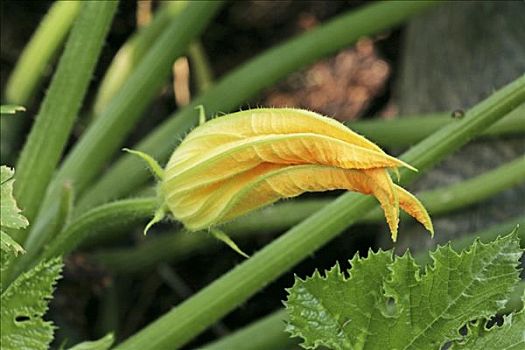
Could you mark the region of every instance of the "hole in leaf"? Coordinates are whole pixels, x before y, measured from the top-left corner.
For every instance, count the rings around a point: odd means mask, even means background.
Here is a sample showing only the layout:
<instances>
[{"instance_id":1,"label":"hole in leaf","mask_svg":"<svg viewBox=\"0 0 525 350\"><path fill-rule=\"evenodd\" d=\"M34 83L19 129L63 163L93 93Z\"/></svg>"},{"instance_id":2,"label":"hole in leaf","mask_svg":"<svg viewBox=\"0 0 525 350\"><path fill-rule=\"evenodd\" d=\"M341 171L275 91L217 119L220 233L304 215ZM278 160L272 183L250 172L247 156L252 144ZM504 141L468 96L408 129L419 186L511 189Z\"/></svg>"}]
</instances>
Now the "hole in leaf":
<instances>
[{"instance_id":1,"label":"hole in leaf","mask_svg":"<svg viewBox=\"0 0 525 350\"><path fill-rule=\"evenodd\" d=\"M385 314L388 316L392 316L396 314L397 307L396 306L394 298L390 297L388 297L386 301L385 310Z\"/></svg>"},{"instance_id":2,"label":"hole in leaf","mask_svg":"<svg viewBox=\"0 0 525 350\"><path fill-rule=\"evenodd\" d=\"M22 315L18 315L20 316L16 316L15 319L16 322L25 322L30 320L30 317L28 316Z\"/></svg>"}]
</instances>

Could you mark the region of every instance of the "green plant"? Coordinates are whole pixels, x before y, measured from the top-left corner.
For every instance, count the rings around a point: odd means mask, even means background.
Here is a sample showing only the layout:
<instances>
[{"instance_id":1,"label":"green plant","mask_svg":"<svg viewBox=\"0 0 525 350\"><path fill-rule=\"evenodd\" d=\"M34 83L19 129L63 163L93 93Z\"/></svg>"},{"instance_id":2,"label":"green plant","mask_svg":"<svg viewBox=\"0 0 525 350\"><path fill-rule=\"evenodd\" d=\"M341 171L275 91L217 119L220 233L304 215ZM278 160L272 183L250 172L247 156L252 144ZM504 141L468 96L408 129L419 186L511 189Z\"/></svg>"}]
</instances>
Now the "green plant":
<instances>
[{"instance_id":1,"label":"green plant","mask_svg":"<svg viewBox=\"0 0 525 350\"><path fill-rule=\"evenodd\" d=\"M0 283L1 300L0 322L2 326L0 330L0 342L5 350L31 349L47 349L53 338L54 327L52 323L43 319L53 292L56 282L60 277L63 264L61 258L55 258L48 260L44 260L28 271L24 273L6 287ZM13 195L14 171L6 166L1 166L1 228L1 267L2 277L4 277L4 272L19 254L25 253L24 249L15 241L11 237L4 229L18 230L28 226L28 221L20 212ZM98 350L104 350L109 349L113 342L113 336L110 334L96 342L87 342L76 345L71 349Z\"/></svg>"},{"instance_id":2,"label":"green plant","mask_svg":"<svg viewBox=\"0 0 525 350\"><path fill-rule=\"evenodd\" d=\"M287 231L190 298L186 286L170 281L186 300L136 333L142 324L129 325L131 331L119 333L128 325L118 325L123 313L133 319L147 308L148 300L154 299L155 280L142 280L154 267L171 259L180 260L198 252L208 253L216 247L205 231L190 233L175 229L176 233L158 237L157 232L136 240L140 244L114 248L131 232L138 232L158 207L148 171L138 160L118 150L140 139L133 149L150 153L163 164L172 152L184 151L176 145L199 121L195 107L202 105L214 116L234 110L293 71L356 42L361 37L377 34L396 26L438 2L377 2L337 17L252 58L213 82L200 36L224 4L220 1L170 2L157 7L151 24L133 33L114 58L101 81L92 79L103 48L119 3L90 1L71 4L55 3L29 43L6 86L4 100L14 106L2 106L2 114L14 114L22 103L31 113L37 89L45 76L44 67L53 64L52 57L65 45L48 88L33 123L18 158L17 147L26 138L20 129L8 127L19 116L6 116L2 121L2 159L17 166L17 182L9 168L2 166L2 345L8 348L47 348L52 340L54 326L43 319L55 285L61 273L63 257L89 248L89 258L110 270L108 293L102 293L96 326L89 325L91 333L100 336L115 331L118 350L180 348L356 222L378 222L383 214L373 199L354 194L284 202L219 226L234 237L259 237L271 233ZM524 134L525 79L523 75L469 110L462 119L452 120L449 113L387 121L377 119L350 123L350 127L384 147L411 147L396 164L412 164L420 173L400 171L403 186L473 139L512 136ZM461 209L523 182L525 158L520 157L499 168L452 186L426 191L417 195L433 216ZM146 132L141 130L148 105L164 92L174 61L184 54L189 56L198 96ZM225 337L209 348L237 348L241 344L255 348L285 348L293 343L283 331L282 311L231 337ZM517 322L523 322L523 312L508 316L503 327L486 332L483 321L469 328L472 336L453 346L484 346L506 329L509 338ZM183 184L191 187L215 174L216 168L204 167L183 178ZM130 311L120 309L122 294L133 294L136 284L145 289ZM114 341L110 334L94 342L81 343L72 349L108 349ZM486 245L477 244L480 250L497 250L506 241L516 246L517 236L511 236ZM58 339L85 339L63 326ZM494 307L476 310L485 316L513 310ZM402 273L402 262L411 261L408 256L388 262ZM393 219L398 198L394 195L388 201ZM247 340L256 334L277 334L270 339ZM216 216L197 228L223 223ZM471 234L494 239L494 231ZM451 243L460 246L474 238L470 236ZM221 190L207 193L221 202ZM228 238L214 230L207 232L225 240ZM386 259L392 255L383 252L372 256ZM138 274L120 279L120 274L130 272ZM506 225L524 221L520 216ZM314 163L309 174L318 174ZM36 332L29 336L29 324ZM241 169L222 169L239 173Z\"/></svg>"},{"instance_id":3,"label":"green plant","mask_svg":"<svg viewBox=\"0 0 525 350\"><path fill-rule=\"evenodd\" d=\"M349 278L337 265L323 275L318 272L304 280L297 278L289 293L286 305L289 316L288 332L303 339L302 347L314 349L321 345L334 349L394 348L399 349L440 349L446 342L454 342L453 348L470 349L476 346L495 344L504 348L519 347L524 345L525 314L523 310L504 318L503 326L485 330L486 321L504 307L512 290L519 280L519 271L516 267L523 252L515 231L486 245L476 241L469 249L458 254L449 246L438 247L430 256L434 262L422 271L409 252L400 257L394 257L392 251L369 252L367 258L360 258L357 254L350 262ZM458 330L467 324L467 335L460 334Z\"/></svg>"},{"instance_id":4,"label":"green plant","mask_svg":"<svg viewBox=\"0 0 525 350\"><path fill-rule=\"evenodd\" d=\"M0 226L2 258L2 263L1 267L2 275L2 283L4 274L3 273L7 268L11 260L19 254L25 252L23 248L14 240L11 237L6 231L10 229L14 230L27 227L29 224L28 220L20 213L20 211L12 194L13 190L14 177L14 170L9 168L6 166L1 166L0 169L1 174L0 179L1 203L0 222ZM1 282L0 286L4 286Z\"/></svg>"}]
</instances>

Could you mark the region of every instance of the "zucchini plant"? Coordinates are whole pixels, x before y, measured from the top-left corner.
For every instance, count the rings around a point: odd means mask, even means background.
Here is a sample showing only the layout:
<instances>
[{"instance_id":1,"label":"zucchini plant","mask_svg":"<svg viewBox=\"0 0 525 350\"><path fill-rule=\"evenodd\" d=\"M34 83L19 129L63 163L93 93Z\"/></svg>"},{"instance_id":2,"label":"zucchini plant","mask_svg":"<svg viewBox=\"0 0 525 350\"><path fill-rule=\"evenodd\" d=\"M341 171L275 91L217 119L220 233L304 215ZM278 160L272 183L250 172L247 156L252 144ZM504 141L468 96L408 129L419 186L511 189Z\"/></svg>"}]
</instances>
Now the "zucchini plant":
<instances>
[{"instance_id":1,"label":"zucchini plant","mask_svg":"<svg viewBox=\"0 0 525 350\"><path fill-rule=\"evenodd\" d=\"M217 322L356 223L386 221L390 237L396 242L402 210L439 238L430 218L462 209L522 182L525 175L524 157L461 183L412 195L405 187L432 167L477 137L524 136L525 76L518 77L454 119L442 113L423 118L360 121L346 125L316 113L296 108L263 108L239 110L241 106L294 71L355 43L359 38L382 33L439 4L435 2L384 1L364 5L340 15L259 54L214 81L201 44L203 32L226 5L222 0L169 2L158 5L150 23L141 27L123 44L101 79L92 80L119 8L128 5L117 1L54 2L21 55L3 92L2 114L16 114L2 117L2 161L1 176L1 342L4 349L46 349L50 347L80 349L174 349L203 344L209 337L190 343L211 326L227 334ZM494 232L505 232L499 227L472 235L491 238L486 244L477 242L460 255L445 245L431 254L435 262L423 272L408 253L398 258L390 251L371 252L367 258L354 257L349 275L337 268L304 280L298 278L287 299L288 317L283 309L243 329L203 346L210 349L254 349L293 348L297 344L284 330L302 338L304 348L323 346L336 349L425 348L444 346L461 349L523 343L523 310L514 301L518 292L510 292L519 279L516 269L522 230L496 240ZM55 289L61 290L71 253L108 274L97 312L89 318L88 331L80 335L60 317L46 312ZM217 277L194 294L169 264L201 251L205 256L220 247L209 235L224 242L244 256L222 276ZM149 129L143 127L148 106L165 92L175 61L185 56L194 64L199 94ZM233 242L277 232L283 233L255 251L242 250ZM157 298L157 274L175 291L150 315L148 305ZM341 196L275 202L303 193L347 189ZM59 58L44 96L40 101L38 91L55 56ZM380 147L407 147L414 145L398 157L391 156ZM487 328L487 320L498 312L508 314L500 324ZM129 232L152 231L136 240L144 244L130 244ZM20 121L34 112L34 119L26 136ZM123 304L138 286L142 292L137 303ZM184 295L174 309L172 294ZM505 224L505 228L523 220L522 216ZM467 243L459 240L450 243L464 248ZM153 185L151 172L160 182ZM205 111L214 117L206 122ZM158 234L169 229L176 233ZM166 225L151 226L164 220Z\"/></svg>"}]
</instances>

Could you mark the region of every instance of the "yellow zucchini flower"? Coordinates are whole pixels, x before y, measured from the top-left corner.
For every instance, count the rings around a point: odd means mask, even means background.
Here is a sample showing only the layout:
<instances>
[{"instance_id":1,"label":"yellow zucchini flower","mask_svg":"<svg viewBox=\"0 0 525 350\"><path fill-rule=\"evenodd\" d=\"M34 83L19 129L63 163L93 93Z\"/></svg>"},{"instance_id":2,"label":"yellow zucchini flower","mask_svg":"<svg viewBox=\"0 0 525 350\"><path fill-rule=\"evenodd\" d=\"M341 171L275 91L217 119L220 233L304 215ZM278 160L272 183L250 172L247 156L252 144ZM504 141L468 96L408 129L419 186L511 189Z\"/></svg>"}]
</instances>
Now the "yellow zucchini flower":
<instances>
[{"instance_id":1,"label":"yellow zucchini flower","mask_svg":"<svg viewBox=\"0 0 525 350\"><path fill-rule=\"evenodd\" d=\"M387 169L396 170L400 167L415 168L387 154L375 144L333 119L305 110L285 108L263 108L243 111L220 117L204 123L189 133L172 155L164 171L149 157L148 161L160 178L160 194L164 205L157 213L152 223L161 219L168 211L189 230L194 231L214 227L284 198L291 198L306 192L314 192L341 189L372 195L377 198L383 210L394 241L396 240L399 218L399 208L411 215L433 234L432 222L423 205L411 194L393 182Z\"/></svg>"}]
</instances>

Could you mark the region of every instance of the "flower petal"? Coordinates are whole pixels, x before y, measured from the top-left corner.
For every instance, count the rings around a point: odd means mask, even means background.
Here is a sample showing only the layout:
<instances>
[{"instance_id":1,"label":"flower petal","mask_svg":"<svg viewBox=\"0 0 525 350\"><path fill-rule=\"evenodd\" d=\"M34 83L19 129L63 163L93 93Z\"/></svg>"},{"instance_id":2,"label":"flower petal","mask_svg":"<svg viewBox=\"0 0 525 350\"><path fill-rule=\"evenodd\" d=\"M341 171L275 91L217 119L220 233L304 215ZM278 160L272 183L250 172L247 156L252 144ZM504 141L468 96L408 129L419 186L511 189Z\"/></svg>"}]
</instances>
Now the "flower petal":
<instances>
[{"instance_id":1,"label":"flower petal","mask_svg":"<svg viewBox=\"0 0 525 350\"><path fill-rule=\"evenodd\" d=\"M208 198L201 191L203 205L199 207L189 215L181 213L178 206L170 207L175 217L183 222L189 229L196 230L203 229L219 223L229 221L256 209L275 202L280 199L294 197L306 192L312 192L342 189L373 195L380 201L391 230L392 236L396 238L399 211L392 181L385 169L364 170L350 170L318 165L303 165L289 166L264 163L253 169L223 181L208 192Z\"/></svg>"},{"instance_id":2,"label":"flower petal","mask_svg":"<svg viewBox=\"0 0 525 350\"><path fill-rule=\"evenodd\" d=\"M429 215L427 211L421 202L413 195L405 189L397 185L393 185L398 196L401 209L414 218L424 226L431 234L433 236L434 232L433 225Z\"/></svg>"},{"instance_id":3,"label":"flower petal","mask_svg":"<svg viewBox=\"0 0 525 350\"><path fill-rule=\"evenodd\" d=\"M253 168L263 163L268 163L292 165L307 164L317 164L347 169L394 168L405 164L401 161L384 153L353 145L327 136L314 134L289 134L287 135L269 135L253 137L240 141L232 142L181 163L170 162L166 168L163 183L163 187L167 198L177 193L225 179ZM177 150L171 158L177 158Z\"/></svg>"},{"instance_id":4,"label":"flower petal","mask_svg":"<svg viewBox=\"0 0 525 350\"><path fill-rule=\"evenodd\" d=\"M277 134L311 133L329 136L354 145L384 153L379 146L353 131L334 119L310 111L290 108L261 108L237 112L211 120L189 133L179 147L181 152L192 151L199 153L205 150L209 150L225 143L238 141L250 137Z\"/></svg>"},{"instance_id":5,"label":"flower petal","mask_svg":"<svg viewBox=\"0 0 525 350\"><path fill-rule=\"evenodd\" d=\"M174 216L192 230L204 229L236 218L244 214L283 198L289 198L308 192L345 189L375 196L382 207L394 241L397 236L400 207L415 217L431 230L432 226L428 214L417 199L400 187L394 185L388 170L398 171L398 167L403 166L416 170L401 160L388 155L375 144L336 121L312 112L288 108L274 109L267 108L239 112L209 121L193 130L173 153L164 171L160 191L165 203Z\"/></svg>"}]
</instances>

